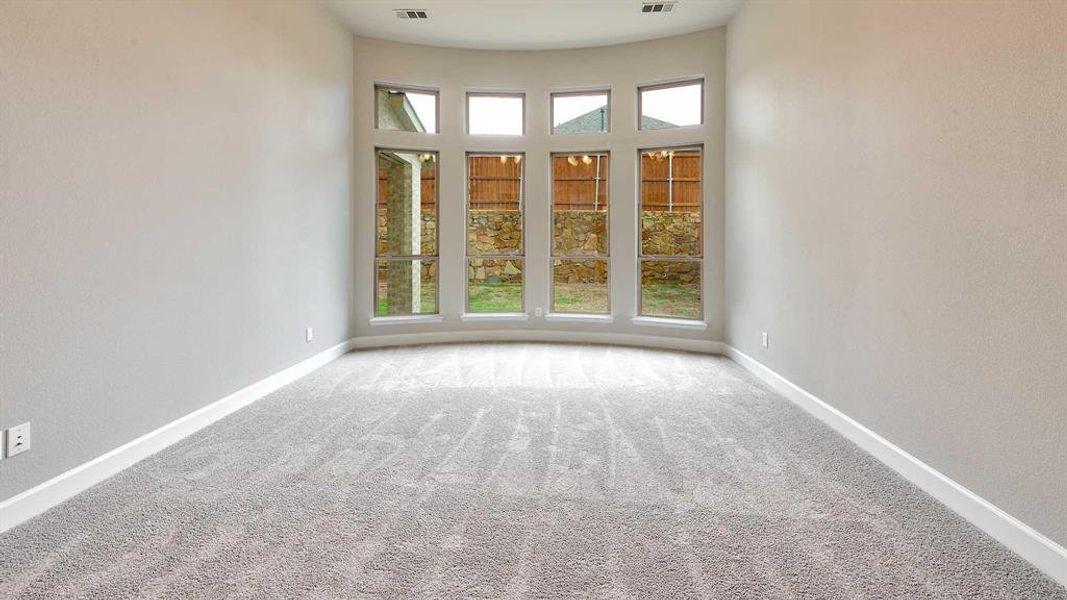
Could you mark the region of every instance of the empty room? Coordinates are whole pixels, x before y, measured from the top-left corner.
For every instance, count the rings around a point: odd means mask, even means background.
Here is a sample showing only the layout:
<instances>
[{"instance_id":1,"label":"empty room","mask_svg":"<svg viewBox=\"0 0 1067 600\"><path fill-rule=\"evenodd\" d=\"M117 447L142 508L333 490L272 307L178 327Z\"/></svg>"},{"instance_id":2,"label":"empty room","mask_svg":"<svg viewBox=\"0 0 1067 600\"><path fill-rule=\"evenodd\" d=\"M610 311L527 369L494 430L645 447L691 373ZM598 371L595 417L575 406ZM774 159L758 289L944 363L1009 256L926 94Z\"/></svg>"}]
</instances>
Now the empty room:
<instances>
[{"instance_id":1,"label":"empty room","mask_svg":"<svg viewBox=\"0 0 1067 600\"><path fill-rule=\"evenodd\" d=\"M0 598L580 598L861 599L971 598L1067 599L1067 1L1057 0L122 0L0 0Z\"/></svg>"}]
</instances>

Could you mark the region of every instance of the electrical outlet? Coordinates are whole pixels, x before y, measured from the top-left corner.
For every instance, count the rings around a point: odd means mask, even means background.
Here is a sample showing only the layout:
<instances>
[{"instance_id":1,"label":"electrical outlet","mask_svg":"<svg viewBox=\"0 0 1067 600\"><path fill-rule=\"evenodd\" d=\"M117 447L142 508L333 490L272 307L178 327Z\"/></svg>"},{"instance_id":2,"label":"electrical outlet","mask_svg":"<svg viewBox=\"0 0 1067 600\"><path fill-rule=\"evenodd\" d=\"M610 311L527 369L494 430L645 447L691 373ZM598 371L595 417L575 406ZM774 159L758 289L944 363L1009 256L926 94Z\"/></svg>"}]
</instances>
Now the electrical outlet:
<instances>
[{"instance_id":1,"label":"electrical outlet","mask_svg":"<svg viewBox=\"0 0 1067 600\"><path fill-rule=\"evenodd\" d=\"M761 343L762 347L766 349L767 348L769 347L769 341L768 332L762 332L762 338Z\"/></svg>"},{"instance_id":2,"label":"electrical outlet","mask_svg":"<svg viewBox=\"0 0 1067 600\"><path fill-rule=\"evenodd\" d=\"M306 330L306 342L312 342L313 340L313 328L311 327L307 327Z\"/></svg>"},{"instance_id":3,"label":"electrical outlet","mask_svg":"<svg viewBox=\"0 0 1067 600\"><path fill-rule=\"evenodd\" d=\"M10 428L7 432L6 447L6 456L12 457L29 450L31 446L31 427L29 422Z\"/></svg>"},{"instance_id":4,"label":"electrical outlet","mask_svg":"<svg viewBox=\"0 0 1067 600\"><path fill-rule=\"evenodd\" d=\"M543 311L542 307L538 306L536 307L535 308L535 317L539 317L543 316Z\"/></svg>"}]
</instances>

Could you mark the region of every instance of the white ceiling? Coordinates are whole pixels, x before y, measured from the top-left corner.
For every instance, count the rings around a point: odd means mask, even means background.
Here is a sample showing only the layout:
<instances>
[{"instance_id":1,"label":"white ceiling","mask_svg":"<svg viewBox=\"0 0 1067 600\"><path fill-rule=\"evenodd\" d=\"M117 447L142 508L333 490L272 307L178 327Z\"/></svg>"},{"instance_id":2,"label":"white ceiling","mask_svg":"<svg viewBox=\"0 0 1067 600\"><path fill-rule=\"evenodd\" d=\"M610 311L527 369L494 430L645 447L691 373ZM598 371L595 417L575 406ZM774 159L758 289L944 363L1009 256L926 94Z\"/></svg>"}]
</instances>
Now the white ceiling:
<instances>
[{"instance_id":1,"label":"white ceiling","mask_svg":"<svg viewBox=\"0 0 1067 600\"><path fill-rule=\"evenodd\" d=\"M692 32L726 24L740 6L742 0L678 0L670 13L646 14L641 13L642 0L324 0L357 35L427 45L462 48L523 50L575 48L606 45L645 40ZM430 17L426 20L397 19L392 9L425 9Z\"/></svg>"}]
</instances>

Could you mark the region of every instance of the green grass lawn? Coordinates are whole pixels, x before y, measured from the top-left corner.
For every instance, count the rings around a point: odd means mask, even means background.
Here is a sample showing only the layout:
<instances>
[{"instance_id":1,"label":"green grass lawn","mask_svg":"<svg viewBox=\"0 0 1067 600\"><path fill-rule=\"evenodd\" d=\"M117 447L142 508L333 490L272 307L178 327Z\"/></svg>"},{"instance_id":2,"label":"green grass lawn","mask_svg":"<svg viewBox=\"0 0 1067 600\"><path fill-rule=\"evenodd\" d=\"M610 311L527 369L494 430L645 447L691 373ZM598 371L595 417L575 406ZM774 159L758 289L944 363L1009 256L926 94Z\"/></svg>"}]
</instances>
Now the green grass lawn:
<instances>
[{"instance_id":1,"label":"green grass lawn","mask_svg":"<svg viewBox=\"0 0 1067 600\"><path fill-rule=\"evenodd\" d=\"M608 292L606 284L573 284L557 283L555 287L553 309L556 312L594 314L603 314L608 312Z\"/></svg>"},{"instance_id":2,"label":"green grass lawn","mask_svg":"<svg viewBox=\"0 0 1067 600\"><path fill-rule=\"evenodd\" d=\"M659 284L644 286L642 290L642 308L645 315L698 319L703 318L698 287L694 285ZM522 312L522 284L498 283L471 284L469 291L469 311L473 313L498 312ZM603 313L607 311L607 299L604 286L585 284L557 284L555 290L555 307L557 311L575 313ZM424 285L422 289L422 313L436 313L436 287ZM383 316L389 315L384 282L380 287L377 315Z\"/></svg>"},{"instance_id":3,"label":"green grass lawn","mask_svg":"<svg viewBox=\"0 0 1067 600\"><path fill-rule=\"evenodd\" d=\"M641 294L642 314L652 316L658 316L697 319L703 319L699 288L697 284L684 285L680 284L657 284L642 286Z\"/></svg>"},{"instance_id":4,"label":"green grass lawn","mask_svg":"<svg viewBox=\"0 0 1067 600\"><path fill-rule=\"evenodd\" d=\"M483 283L479 284L470 284L468 300L470 312L522 312L522 300L523 288L521 284L507 283Z\"/></svg>"},{"instance_id":5,"label":"green grass lawn","mask_svg":"<svg viewBox=\"0 0 1067 600\"><path fill-rule=\"evenodd\" d=\"M421 288L421 307L420 314L425 313L437 313L436 294L436 286L424 283ZM378 302L376 316L388 316L398 314L410 314L406 312L396 313L390 313L387 300L387 285L384 281L379 284Z\"/></svg>"}]
</instances>

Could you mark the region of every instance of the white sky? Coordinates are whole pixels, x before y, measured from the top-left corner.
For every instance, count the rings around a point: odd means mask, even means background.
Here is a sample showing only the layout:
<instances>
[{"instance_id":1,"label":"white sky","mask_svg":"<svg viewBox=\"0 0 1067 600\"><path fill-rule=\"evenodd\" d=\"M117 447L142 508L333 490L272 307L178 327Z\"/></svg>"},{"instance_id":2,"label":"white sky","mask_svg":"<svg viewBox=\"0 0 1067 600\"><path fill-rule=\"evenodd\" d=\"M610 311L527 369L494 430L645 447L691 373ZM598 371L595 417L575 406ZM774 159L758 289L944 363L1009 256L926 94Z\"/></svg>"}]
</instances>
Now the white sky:
<instances>
[{"instance_id":1,"label":"white sky","mask_svg":"<svg viewBox=\"0 0 1067 600\"><path fill-rule=\"evenodd\" d=\"M594 95L570 96L562 96L553 98L553 127L603 106L607 105L607 98L606 94L596 94Z\"/></svg>"},{"instance_id":2,"label":"white sky","mask_svg":"<svg viewBox=\"0 0 1067 600\"><path fill-rule=\"evenodd\" d=\"M468 106L469 134L500 135L523 135L523 98L511 96L468 96Z\"/></svg>"},{"instance_id":3,"label":"white sky","mask_svg":"<svg viewBox=\"0 0 1067 600\"><path fill-rule=\"evenodd\" d=\"M474 134L505 135L522 135L523 98L517 97L470 96L469 101L469 133ZM642 108L644 115L682 126L699 124L701 117L701 84L643 91L642 96ZM602 94L578 96L565 96L554 98L553 127L604 105L606 97ZM407 97L428 132L436 133L436 97L432 94L408 92Z\"/></svg>"},{"instance_id":4,"label":"white sky","mask_svg":"<svg viewBox=\"0 0 1067 600\"><path fill-rule=\"evenodd\" d=\"M436 96L432 94L427 94L411 92L406 92L407 98L428 133L437 133L436 128Z\"/></svg>"},{"instance_id":5,"label":"white sky","mask_svg":"<svg viewBox=\"0 0 1067 600\"><path fill-rule=\"evenodd\" d=\"M701 123L701 84L695 84L677 87L643 91L641 101L643 115L662 120L680 126L695 125Z\"/></svg>"}]
</instances>

